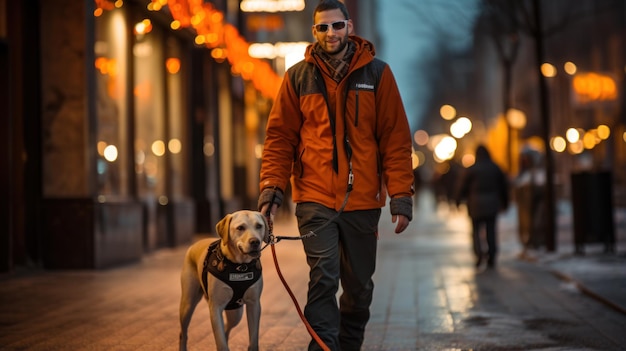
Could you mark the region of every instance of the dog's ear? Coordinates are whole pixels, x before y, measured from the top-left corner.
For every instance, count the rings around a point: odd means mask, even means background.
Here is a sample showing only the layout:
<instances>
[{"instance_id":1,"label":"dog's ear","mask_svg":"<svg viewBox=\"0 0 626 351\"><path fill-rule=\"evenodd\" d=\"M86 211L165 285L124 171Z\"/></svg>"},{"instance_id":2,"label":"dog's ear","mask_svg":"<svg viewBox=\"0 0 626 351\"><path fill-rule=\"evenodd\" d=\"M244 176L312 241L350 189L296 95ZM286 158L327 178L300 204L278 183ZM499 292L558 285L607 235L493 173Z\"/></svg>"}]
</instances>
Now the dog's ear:
<instances>
[{"instance_id":1,"label":"dog's ear","mask_svg":"<svg viewBox=\"0 0 626 351\"><path fill-rule=\"evenodd\" d=\"M231 214L227 214L226 216L219 221L216 225L216 231L219 236L225 244L228 243L231 219L232 219L232 215Z\"/></svg>"},{"instance_id":2,"label":"dog's ear","mask_svg":"<svg viewBox=\"0 0 626 351\"><path fill-rule=\"evenodd\" d=\"M264 236L263 235L263 240L265 243L269 243L270 241L269 223L268 223L267 219L263 214L259 212L259 214L258 214L262 219L264 223L265 227Z\"/></svg>"}]
</instances>

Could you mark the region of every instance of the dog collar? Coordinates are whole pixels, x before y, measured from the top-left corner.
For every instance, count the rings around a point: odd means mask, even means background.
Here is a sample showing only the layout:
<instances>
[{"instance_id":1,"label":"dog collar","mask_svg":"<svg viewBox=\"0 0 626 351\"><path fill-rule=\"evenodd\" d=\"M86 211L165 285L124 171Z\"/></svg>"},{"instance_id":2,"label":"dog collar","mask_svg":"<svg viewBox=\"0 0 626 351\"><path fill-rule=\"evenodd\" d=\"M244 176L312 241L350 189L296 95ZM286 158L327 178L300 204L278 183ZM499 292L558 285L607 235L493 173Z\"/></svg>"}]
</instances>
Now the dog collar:
<instances>
[{"instance_id":1,"label":"dog collar","mask_svg":"<svg viewBox=\"0 0 626 351\"><path fill-rule=\"evenodd\" d=\"M221 238L210 245L203 265L203 287L207 297L207 273L211 274L229 286L233 291L233 296L225 309L235 309L243 306L243 296L246 290L257 281L261 276L261 265L259 260L255 259L248 263L234 263L224 256L220 248Z\"/></svg>"}]
</instances>

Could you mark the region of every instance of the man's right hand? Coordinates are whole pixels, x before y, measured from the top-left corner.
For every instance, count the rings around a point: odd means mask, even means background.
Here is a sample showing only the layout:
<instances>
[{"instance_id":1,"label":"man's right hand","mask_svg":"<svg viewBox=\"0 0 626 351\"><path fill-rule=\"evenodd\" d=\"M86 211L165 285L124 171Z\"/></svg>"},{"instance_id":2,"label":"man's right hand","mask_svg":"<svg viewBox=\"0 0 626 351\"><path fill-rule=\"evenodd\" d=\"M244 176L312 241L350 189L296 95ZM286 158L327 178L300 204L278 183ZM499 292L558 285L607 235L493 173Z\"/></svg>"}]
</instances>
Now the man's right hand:
<instances>
[{"instance_id":1,"label":"man's right hand","mask_svg":"<svg viewBox=\"0 0 626 351\"><path fill-rule=\"evenodd\" d=\"M269 205L269 203L265 203L262 207L260 212L265 216L266 214L267 216L267 212ZM271 215L272 217L275 216L278 208L278 205L274 203L271 209Z\"/></svg>"}]
</instances>

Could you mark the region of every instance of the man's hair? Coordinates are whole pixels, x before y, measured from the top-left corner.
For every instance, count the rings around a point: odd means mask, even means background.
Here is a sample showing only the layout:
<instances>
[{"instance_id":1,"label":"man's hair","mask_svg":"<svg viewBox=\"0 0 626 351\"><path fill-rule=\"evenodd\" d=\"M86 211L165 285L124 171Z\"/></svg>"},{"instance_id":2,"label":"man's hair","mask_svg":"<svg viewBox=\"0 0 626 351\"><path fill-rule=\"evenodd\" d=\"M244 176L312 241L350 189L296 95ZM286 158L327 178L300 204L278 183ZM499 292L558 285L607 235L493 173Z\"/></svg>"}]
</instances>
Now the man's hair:
<instances>
[{"instance_id":1,"label":"man's hair","mask_svg":"<svg viewBox=\"0 0 626 351\"><path fill-rule=\"evenodd\" d=\"M350 19L348 11L345 5L342 1L336 0L321 0L315 9L313 13L313 21L315 21L315 17L317 13L330 10L340 9L346 20Z\"/></svg>"}]
</instances>

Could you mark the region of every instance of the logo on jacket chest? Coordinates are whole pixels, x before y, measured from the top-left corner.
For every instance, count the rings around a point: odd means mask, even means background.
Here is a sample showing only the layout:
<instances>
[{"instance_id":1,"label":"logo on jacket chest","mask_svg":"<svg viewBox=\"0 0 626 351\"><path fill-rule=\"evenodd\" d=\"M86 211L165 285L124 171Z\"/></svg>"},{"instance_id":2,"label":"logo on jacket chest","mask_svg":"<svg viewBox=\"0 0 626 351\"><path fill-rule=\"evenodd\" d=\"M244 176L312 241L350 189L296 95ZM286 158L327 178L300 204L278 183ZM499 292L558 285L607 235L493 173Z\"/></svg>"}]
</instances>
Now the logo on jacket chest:
<instances>
[{"instance_id":1,"label":"logo on jacket chest","mask_svg":"<svg viewBox=\"0 0 626 351\"><path fill-rule=\"evenodd\" d=\"M374 85L366 83L357 83L356 86L357 89L366 90L374 90Z\"/></svg>"}]
</instances>

